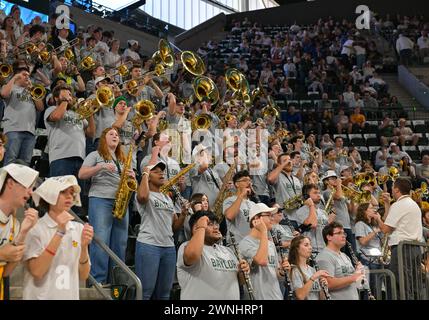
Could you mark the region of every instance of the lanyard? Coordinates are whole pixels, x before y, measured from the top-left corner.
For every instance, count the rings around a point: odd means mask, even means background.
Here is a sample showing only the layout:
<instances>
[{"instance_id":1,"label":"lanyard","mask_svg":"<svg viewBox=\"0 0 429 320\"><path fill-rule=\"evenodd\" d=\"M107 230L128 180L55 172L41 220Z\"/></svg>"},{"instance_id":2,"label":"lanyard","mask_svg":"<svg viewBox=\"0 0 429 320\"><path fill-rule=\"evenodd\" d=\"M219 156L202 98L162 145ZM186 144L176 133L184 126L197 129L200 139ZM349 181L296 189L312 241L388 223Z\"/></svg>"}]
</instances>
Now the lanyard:
<instances>
[{"instance_id":1,"label":"lanyard","mask_svg":"<svg viewBox=\"0 0 429 320\"><path fill-rule=\"evenodd\" d=\"M294 178L292 175L291 180L288 175L282 171L282 172L292 186L295 196L297 194L296 191L294 182Z\"/></svg>"},{"instance_id":2,"label":"lanyard","mask_svg":"<svg viewBox=\"0 0 429 320\"><path fill-rule=\"evenodd\" d=\"M218 189L220 190L219 185L216 180L211 169L212 168L208 168L207 170L209 173L213 181Z\"/></svg>"}]
</instances>

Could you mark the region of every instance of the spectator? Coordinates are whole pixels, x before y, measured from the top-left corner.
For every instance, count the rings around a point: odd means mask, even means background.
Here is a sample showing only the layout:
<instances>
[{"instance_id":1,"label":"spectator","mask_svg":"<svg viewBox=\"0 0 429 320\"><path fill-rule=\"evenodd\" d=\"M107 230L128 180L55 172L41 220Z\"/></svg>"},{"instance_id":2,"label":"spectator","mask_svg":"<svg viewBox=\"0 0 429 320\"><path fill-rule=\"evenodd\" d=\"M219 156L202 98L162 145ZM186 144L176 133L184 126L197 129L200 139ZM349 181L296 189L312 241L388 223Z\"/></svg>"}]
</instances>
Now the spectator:
<instances>
[{"instance_id":1,"label":"spectator","mask_svg":"<svg viewBox=\"0 0 429 320\"><path fill-rule=\"evenodd\" d=\"M412 162L412 160L410 156L404 151L401 151L399 147L396 143L391 143L390 146L390 151L391 155L394 160L396 165L399 165L399 163L405 155L406 156L408 157L410 162Z\"/></svg>"},{"instance_id":2,"label":"spectator","mask_svg":"<svg viewBox=\"0 0 429 320\"><path fill-rule=\"evenodd\" d=\"M344 92L343 95L344 100L347 104L349 108L353 108L352 107L355 103L354 98L355 100L355 94L354 94L352 85L348 85L350 86L347 86L347 91Z\"/></svg>"},{"instance_id":3,"label":"spectator","mask_svg":"<svg viewBox=\"0 0 429 320\"><path fill-rule=\"evenodd\" d=\"M356 133L356 132L360 132L361 133L365 127L366 118L365 117L361 112L361 108L360 107L356 107L353 112L353 113L350 117L350 122L348 128L348 132L349 134L353 132Z\"/></svg>"},{"instance_id":4,"label":"spectator","mask_svg":"<svg viewBox=\"0 0 429 320\"><path fill-rule=\"evenodd\" d=\"M139 52L138 54L139 49L139 45L138 41L134 40L128 40L128 47L124 52L122 58L126 61L130 60L131 61L134 63L139 63L141 62Z\"/></svg>"},{"instance_id":5,"label":"spectator","mask_svg":"<svg viewBox=\"0 0 429 320\"><path fill-rule=\"evenodd\" d=\"M387 114L378 128L378 133L380 137L380 141L382 145L388 145L388 143L392 141L396 143L396 145L399 141L399 138L396 136L394 136L394 132L395 128L392 120Z\"/></svg>"},{"instance_id":6,"label":"spectator","mask_svg":"<svg viewBox=\"0 0 429 320\"><path fill-rule=\"evenodd\" d=\"M422 162L421 164L417 164L416 169L416 175L418 179L422 182L426 182L429 186L429 154L426 154L422 155Z\"/></svg>"},{"instance_id":7,"label":"spectator","mask_svg":"<svg viewBox=\"0 0 429 320\"><path fill-rule=\"evenodd\" d=\"M350 72L350 76L352 80L352 82L354 86L358 85L363 81L363 77L359 70L360 68L356 67L358 66L353 66L353 70Z\"/></svg>"},{"instance_id":8,"label":"spectator","mask_svg":"<svg viewBox=\"0 0 429 320\"><path fill-rule=\"evenodd\" d=\"M376 152L375 161L375 170L377 170L377 171L382 167L386 165L386 161L388 156L388 149L387 145L384 145L380 147L380 149Z\"/></svg>"},{"instance_id":9,"label":"spectator","mask_svg":"<svg viewBox=\"0 0 429 320\"><path fill-rule=\"evenodd\" d=\"M291 128L291 126L295 126L301 129L302 127L302 120L301 113L297 111L293 105L290 105L288 109L287 115L285 120L288 127Z\"/></svg>"},{"instance_id":10,"label":"spectator","mask_svg":"<svg viewBox=\"0 0 429 320\"><path fill-rule=\"evenodd\" d=\"M349 118L345 113L343 108L340 108L337 114L334 116L333 121L337 126L337 132L338 134L342 134L344 129L345 130L348 129L349 125Z\"/></svg>"},{"instance_id":11,"label":"spectator","mask_svg":"<svg viewBox=\"0 0 429 320\"><path fill-rule=\"evenodd\" d=\"M414 166L410 164L410 160L408 156L403 156L400 161L399 164L399 172L400 176L402 176L409 177L411 180L412 182L416 177L416 172Z\"/></svg>"},{"instance_id":12,"label":"spectator","mask_svg":"<svg viewBox=\"0 0 429 320\"><path fill-rule=\"evenodd\" d=\"M428 31L426 30L422 30L421 35L417 40L417 45L419 50L419 54L420 62L423 63L425 62L425 57L429 56L429 44Z\"/></svg>"},{"instance_id":13,"label":"spectator","mask_svg":"<svg viewBox=\"0 0 429 320\"><path fill-rule=\"evenodd\" d=\"M418 140L419 138L417 134L414 134L411 128L407 126L405 126L406 122L406 119L402 118L398 120L398 127L394 129L394 135L399 137L399 142L403 147L406 143L406 141L411 141L412 146L413 145L417 145Z\"/></svg>"},{"instance_id":14,"label":"spectator","mask_svg":"<svg viewBox=\"0 0 429 320\"><path fill-rule=\"evenodd\" d=\"M297 74L297 70L295 65L290 57L287 58L287 63L283 65L284 75L288 78L295 78Z\"/></svg>"},{"instance_id":15,"label":"spectator","mask_svg":"<svg viewBox=\"0 0 429 320\"><path fill-rule=\"evenodd\" d=\"M396 41L396 50L398 54L400 57L400 64L407 66L411 63L412 49L413 51L414 44L409 37L408 38L405 34L401 33Z\"/></svg>"},{"instance_id":16,"label":"spectator","mask_svg":"<svg viewBox=\"0 0 429 320\"><path fill-rule=\"evenodd\" d=\"M388 175L391 167L394 167L394 160L392 156L387 156L386 158L385 165L380 168L379 167L378 174L381 175Z\"/></svg>"}]
</instances>

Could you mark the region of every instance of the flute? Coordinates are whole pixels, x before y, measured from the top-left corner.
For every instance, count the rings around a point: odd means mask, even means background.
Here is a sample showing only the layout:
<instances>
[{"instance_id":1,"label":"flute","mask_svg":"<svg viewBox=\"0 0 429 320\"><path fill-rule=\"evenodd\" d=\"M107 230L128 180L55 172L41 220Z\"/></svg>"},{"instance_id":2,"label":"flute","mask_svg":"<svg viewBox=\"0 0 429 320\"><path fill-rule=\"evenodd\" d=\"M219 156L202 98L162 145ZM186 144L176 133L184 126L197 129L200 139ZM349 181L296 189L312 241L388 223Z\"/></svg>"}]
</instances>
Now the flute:
<instances>
[{"instance_id":1,"label":"flute","mask_svg":"<svg viewBox=\"0 0 429 320\"><path fill-rule=\"evenodd\" d=\"M243 273L245 281L246 288L248 292L250 301L251 300L255 300L253 287L251 281L249 274L249 273L242 271L241 272ZM230 242L236 256L239 261L239 264L242 259L243 259L240 252L239 253L237 242L236 244L235 238L232 232L229 232L230 238Z\"/></svg>"}]
</instances>

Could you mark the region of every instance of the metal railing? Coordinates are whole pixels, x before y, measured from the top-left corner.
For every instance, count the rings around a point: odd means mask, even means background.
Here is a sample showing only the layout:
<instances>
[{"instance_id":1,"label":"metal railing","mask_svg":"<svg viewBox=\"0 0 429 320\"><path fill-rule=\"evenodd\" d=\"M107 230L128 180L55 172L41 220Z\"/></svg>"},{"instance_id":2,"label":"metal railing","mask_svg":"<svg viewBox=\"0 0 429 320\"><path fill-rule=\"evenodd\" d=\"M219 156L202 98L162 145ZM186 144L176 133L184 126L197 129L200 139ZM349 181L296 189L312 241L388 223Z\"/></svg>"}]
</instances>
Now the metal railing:
<instances>
[{"instance_id":1,"label":"metal railing","mask_svg":"<svg viewBox=\"0 0 429 320\"><path fill-rule=\"evenodd\" d=\"M373 269L369 271L370 279L373 280L372 293L377 300L397 300L396 279L395 275L391 270L387 269Z\"/></svg>"},{"instance_id":2,"label":"metal railing","mask_svg":"<svg viewBox=\"0 0 429 320\"><path fill-rule=\"evenodd\" d=\"M427 264L429 244L416 241L401 241L395 249L397 252L398 260L397 262L398 266L399 294L400 300L429 300L429 276L427 268L428 264ZM394 258L393 251L392 252L392 263Z\"/></svg>"},{"instance_id":3,"label":"metal railing","mask_svg":"<svg viewBox=\"0 0 429 320\"><path fill-rule=\"evenodd\" d=\"M134 272L114 253L95 233L92 241L93 241L115 262L117 266L121 269L130 277L131 281L135 283L136 289L136 295L135 300L142 300L142 285L140 280ZM113 300L111 296L107 295L104 291L103 288L96 280L92 275L89 275L89 281L93 284L95 289L105 298L109 300ZM84 224L84 221L77 216L71 209L70 212L75 218L77 222Z\"/></svg>"}]
</instances>

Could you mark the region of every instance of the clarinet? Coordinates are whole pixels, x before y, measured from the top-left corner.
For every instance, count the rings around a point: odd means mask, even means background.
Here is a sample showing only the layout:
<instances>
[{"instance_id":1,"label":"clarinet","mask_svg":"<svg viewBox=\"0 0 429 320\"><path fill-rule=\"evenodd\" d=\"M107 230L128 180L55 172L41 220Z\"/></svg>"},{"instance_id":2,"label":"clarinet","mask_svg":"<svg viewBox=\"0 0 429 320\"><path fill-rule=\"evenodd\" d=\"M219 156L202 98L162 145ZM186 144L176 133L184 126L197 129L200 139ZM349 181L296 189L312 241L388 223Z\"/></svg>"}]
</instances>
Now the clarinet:
<instances>
[{"instance_id":1,"label":"clarinet","mask_svg":"<svg viewBox=\"0 0 429 320\"><path fill-rule=\"evenodd\" d=\"M348 248L354 264L355 264L356 267L358 263L359 263L359 261L354 251L353 250L351 243L348 241L346 241L346 244ZM369 300L376 300L376 299L373 295L370 288L369 283L368 284L368 288L366 289L364 289L367 293ZM366 277L362 278L361 285L363 286L365 282L365 278Z\"/></svg>"},{"instance_id":2,"label":"clarinet","mask_svg":"<svg viewBox=\"0 0 429 320\"><path fill-rule=\"evenodd\" d=\"M246 288L248 292L250 301L251 300L255 300L253 287L251 281L249 274L247 272L241 271L243 273L245 281ZM236 256L239 261L239 264L242 259L243 259L240 252L239 253L237 242L236 244L235 238L232 232L231 231L229 232L230 238L230 242Z\"/></svg>"},{"instance_id":3,"label":"clarinet","mask_svg":"<svg viewBox=\"0 0 429 320\"><path fill-rule=\"evenodd\" d=\"M277 231L275 234L273 230L270 230L275 245L279 252L282 261L287 258L286 257L284 253L283 248L281 247L279 234ZM287 274L287 270L284 270L285 286L288 291L288 299L286 300L295 300L294 297L291 282L288 275Z\"/></svg>"},{"instance_id":4,"label":"clarinet","mask_svg":"<svg viewBox=\"0 0 429 320\"><path fill-rule=\"evenodd\" d=\"M329 292L329 290L326 284L319 279L319 284L322 289L325 296L326 300L331 300L331 296ZM313 264L313 266L317 273L318 270L319 272L319 267L316 261L316 260L312 255L310 258Z\"/></svg>"},{"instance_id":5,"label":"clarinet","mask_svg":"<svg viewBox=\"0 0 429 320\"><path fill-rule=\"evenodd\" d=\"M181 194L177 186L178 185L172 185L170 189L170 190L179 203L179 204L182 208L187 202L187 201ZM194 212L193 211L191 207L189 205L188 211L188 215L193 215Z\"/></svg>"}]
</instances>

